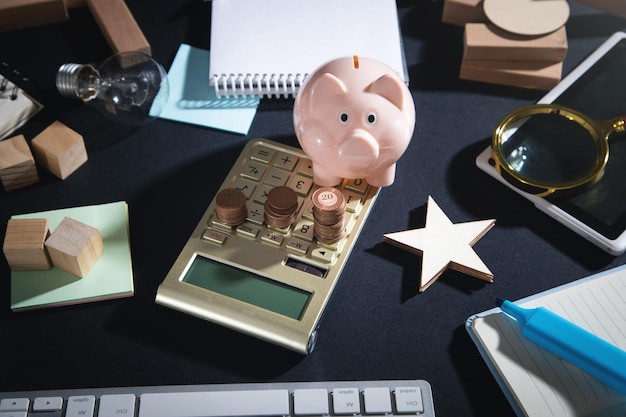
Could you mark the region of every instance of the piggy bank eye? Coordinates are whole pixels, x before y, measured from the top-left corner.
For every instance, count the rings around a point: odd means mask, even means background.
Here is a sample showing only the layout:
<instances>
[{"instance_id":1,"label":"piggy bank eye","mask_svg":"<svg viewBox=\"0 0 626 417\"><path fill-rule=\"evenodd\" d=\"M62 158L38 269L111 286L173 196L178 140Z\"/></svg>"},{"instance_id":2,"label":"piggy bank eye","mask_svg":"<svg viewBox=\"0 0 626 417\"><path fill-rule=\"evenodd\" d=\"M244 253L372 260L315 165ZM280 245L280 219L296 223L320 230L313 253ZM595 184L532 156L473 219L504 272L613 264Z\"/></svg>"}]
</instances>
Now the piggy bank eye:
<instances>
[{"instance_id":1,"label":"piggy bank eye","mask_svg":"<svg viewBox=\"0 0 626 417\"><path fill-rule=\"evenodd\" d=\"M375 113L373 112L371 112L367 114L366 119L367 124L372 125L373 125L376 123L377 117Z\"/></svg>"},{"instance_id":2,"label":"piggy bank eye","mask_svg":"<svg viewBox=\"0 0 626 417\"><path fill-rule=\"evenodd\" d=\"M344 125L348 124L350 117L348 113L347 112L343 112L339 114L339 122L343 125Z\"/></svg>"}]
</instances>

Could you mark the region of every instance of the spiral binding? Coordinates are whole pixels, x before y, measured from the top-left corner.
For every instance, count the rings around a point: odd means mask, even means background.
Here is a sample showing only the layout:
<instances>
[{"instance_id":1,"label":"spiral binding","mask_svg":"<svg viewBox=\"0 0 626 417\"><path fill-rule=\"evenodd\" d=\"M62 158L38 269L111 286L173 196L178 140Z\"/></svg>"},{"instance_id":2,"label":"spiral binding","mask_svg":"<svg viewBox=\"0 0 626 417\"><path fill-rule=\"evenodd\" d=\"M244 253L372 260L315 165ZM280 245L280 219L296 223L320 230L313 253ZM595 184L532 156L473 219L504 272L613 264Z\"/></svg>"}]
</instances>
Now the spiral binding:
<instances>
[{"instance_id":1,"label":"spiral binding","mask_svg":"<svg viewBox=\"0 0 626 417\"><path fill-rule=\"evenodd\" d=\"M8 63L2 61L0 64L0 93L4 93L9 87L11 90L8 96L10 100L16 100L18 96L18 92L22 89L34 84L32 80L11 67Z\"/></svg>"},{"instance_id":2,"label":"spiral binding","mask_svg":"<svg viewBox=\"0 0 626 417\"><path fill-rule=\"evenodd\" d=\"M214 87L217 98L223 98L255 96L274 98L295 96L308 74L279 74L281 75L258 74L236 75L233 74L229 75L214 75L210 81L210 85Z\"/></svg>"}]
</instances>

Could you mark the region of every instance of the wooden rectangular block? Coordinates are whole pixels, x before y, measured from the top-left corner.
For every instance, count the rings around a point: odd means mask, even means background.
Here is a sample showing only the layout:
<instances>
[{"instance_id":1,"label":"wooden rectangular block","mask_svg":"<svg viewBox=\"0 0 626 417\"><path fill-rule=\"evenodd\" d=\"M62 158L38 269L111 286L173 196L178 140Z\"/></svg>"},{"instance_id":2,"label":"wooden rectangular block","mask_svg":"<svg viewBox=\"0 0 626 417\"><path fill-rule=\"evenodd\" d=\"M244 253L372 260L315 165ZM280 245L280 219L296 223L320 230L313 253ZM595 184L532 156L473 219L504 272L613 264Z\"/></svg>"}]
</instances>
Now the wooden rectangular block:
<instances>
[{"instance_id":1,"label":"wooden rectangular block","mask_svg":"<svg viewBox=\"0 0 626 417\"><path fill-rule=\"evenodd\" d=\"M47 24L56 23L67 20L69 16L65 5L64 0L0 0L0 31L8 31Z\"/></svg>"},{"instance_id":2,"label":"wooden rectangular block","mask_svg":"<svg viewBox=\"0 0 626 417\"><path fill-rule=\"evenodd\" d=\"M558 84L562 75L562 62L552 63L541 61L508 61L470 60L464 59L461 65L460 78L463 79L503 85L515 86L523 88L543 90L549 90Z\"/></svg>"},{"instance_id":3,"label":"wooden rectangular block","mask_svg":"<svg viewBox=\"0 0 626 417\"><path fill-rule=\"evenodd\" d=\"M502 30L492 24L476 23L469 23L465 25L464 44L464 58L474 60L507 60L560 62L564 60L568 47L567 36L565 26L545 36L526 36L513 34Z\"/></svg>"},{"instance_id":4,"label":"wooden rectangular block","mask_svg":"<svg viewBox=\"0 0 626 417\"><path fill-rule=\"evenodd\" d=\"M32 140L32 144L37 162L60 179L65 179L86 162L88 158L84 142L82 136L59 121L55 121Z\"/></svg>"},{"instance_id":5,"label":"wooden rectangular block","mask_svg":"<svg viewBox=\"0 0 626 417\"><path fill-rule=\"evenodd\" d=\"M34 158L26 141L23 135L19 135L0 142L0 180L4 188L8 192L39 182L39 178Z\"/></svg>"},{"instance_id":6,"label":"wooden rectangular block","mask_svg":"<svg viewBox=\"0 0 626 417\"><path fill-rule=\"evenodd\" d=\"M34 270L46 270L50 268L51 263L45 248L45 241L50 235L48 220L42 217L41 219L10 219L7 226L3 247L3 252L12 271Z\"/></svg>"},{"instance_id":7,"label":"wooden rectangular block","mask_svg":"<svg viewBox=\"0 0 626 417\"><path fill-rule=\"evenodd\" d=\"M463 26L468 23L486 23L488 20L483 10L482 4L482 0L445 0L444 2L441 22L459 26Z\"/></svg>"},{"instance_id":8,"label":"wooden rectangular block","mask_svg":"<svg viewBox=\"0 0 626 417\"><path fill-rule=\"evenodd\" d=\"M128 52L142 52L151 56L151 48L148 42L132 14L123 0L87 0L87 4L91 12L110 46L115 53Z\"/></svg>"},{"instance_id":9,"label":"wooden rectangular block","mask_svg":"<svg viewBox=\"0 0 626 417\"><path fill-rule=\"evenodd\" d=\"M53 265L63 270L79 277L84 277L91 269L102 254L104 250L103 242L99 230L93 227L69 217L65 217L44 243Z\"/></svg>"}]
</instances>

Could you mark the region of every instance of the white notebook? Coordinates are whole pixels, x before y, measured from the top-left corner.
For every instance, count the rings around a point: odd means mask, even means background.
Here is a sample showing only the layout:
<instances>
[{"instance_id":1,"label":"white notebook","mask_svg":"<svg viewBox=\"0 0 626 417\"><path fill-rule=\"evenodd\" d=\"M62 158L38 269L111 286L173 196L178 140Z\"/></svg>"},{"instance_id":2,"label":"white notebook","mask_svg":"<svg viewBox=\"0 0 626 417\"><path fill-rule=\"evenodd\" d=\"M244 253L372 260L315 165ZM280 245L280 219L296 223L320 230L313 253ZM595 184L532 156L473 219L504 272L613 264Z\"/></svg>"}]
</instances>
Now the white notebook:
<instances>
[{"instance_id":1,"label":"white notebook","mask_svg":"<svg viewBox=\"0 0 626 417\"><path fill-rule=\"evenodd\" d=\"M0 140L8 138L13 132L22 126L38 112L43 108L43 105L28 94L17 84L10 80L7 76L3 74L4 71L13 72L15 77L20 81L20 76L15 72L10 70L6 64L2 63L0 66Z\"/></svg>"},{"instance_id":2,"label":"white notebook","mask_svg":"<svg viewBox=\"0 0 626 417\"><path fill-rule=\"evenodd\" d=\"M581 416L608 417L626 416L626 396L613 389L523 337L519 325L496 308L471 316L466 323L466 328L491 371L516 412L519 416L536 417L556 416L567 417ZM531 308L542 306L560 315L622 349L626 349L626 264L523 299L516 303Z\"/></svg>"},{"instance_id":3,"label":"white notebook","mask_svg":"<svg viewBox=\"0 0 626 417\"><path fill-rule=\"evenodd\" d=\"M395 0L213 0L210 47L210 83L216 90L217 97L247 96L286 97L295 95L306 76L324 63L339 57L358 55L380 60L395 70L408 83L407 74Z\"/></svg>"}]
</instances>

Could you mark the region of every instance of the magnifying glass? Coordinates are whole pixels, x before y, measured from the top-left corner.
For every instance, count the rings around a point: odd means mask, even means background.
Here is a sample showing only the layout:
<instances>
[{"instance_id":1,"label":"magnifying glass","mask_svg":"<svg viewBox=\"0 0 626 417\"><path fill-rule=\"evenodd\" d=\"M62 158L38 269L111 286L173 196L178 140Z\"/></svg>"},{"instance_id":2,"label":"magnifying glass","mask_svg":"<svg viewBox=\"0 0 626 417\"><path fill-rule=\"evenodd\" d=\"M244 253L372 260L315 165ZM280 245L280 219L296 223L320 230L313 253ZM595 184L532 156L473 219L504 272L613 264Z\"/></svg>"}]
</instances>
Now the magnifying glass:
<instances>
[{"instance_id":1,"label":"magnifying glass","mask_svg":"<svg viewBox=\"0 0 626 417\"><path fill-rule=\"evenodd\" d=\"M581 189L592 185L602 177L609 157L609 138L614 133L624 133L626 126L626 115L611 120L597 121L576 110L556 104L535 104L520 108L504 117L495 130L492 139L492 156L497 170L505 178L524 191L544 197L553 194Z\"/></svg>"}]
</instances>

